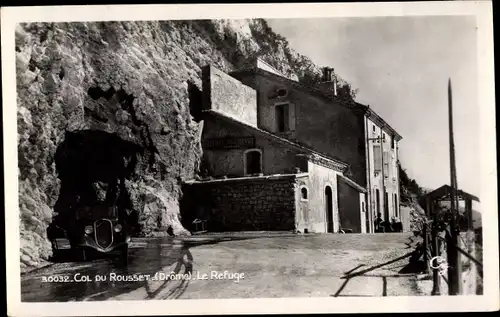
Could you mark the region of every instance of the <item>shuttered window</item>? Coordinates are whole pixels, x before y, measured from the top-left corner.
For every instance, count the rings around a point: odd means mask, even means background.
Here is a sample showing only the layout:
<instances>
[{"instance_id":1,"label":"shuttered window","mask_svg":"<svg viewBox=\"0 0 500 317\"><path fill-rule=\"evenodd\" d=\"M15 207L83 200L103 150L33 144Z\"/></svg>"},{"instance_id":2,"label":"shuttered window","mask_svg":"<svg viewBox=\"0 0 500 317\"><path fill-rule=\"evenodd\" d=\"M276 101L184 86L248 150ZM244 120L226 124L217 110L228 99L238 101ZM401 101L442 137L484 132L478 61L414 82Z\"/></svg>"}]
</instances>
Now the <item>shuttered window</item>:
<instances>
[{"instance_id":1,"label":"shuttered window","mask_svg":"<svg viewBox=\"0 0 500 317\"><path fill-rule=\"evenodd\" d=\"M374 145L373 147L374 165L374 170L377 174L377 172L381 172L382 166L381 145Z\"/></svg>"},{"instance_id":2,"label":"shuttered window","mask_svg":"<svg viewBox=\"0 0 500 317\"><path fill-rule=\"evenodd\" d=\"M398 166L397 161L394 157L395 161L394 159L395 164L392 164L392 177L395 181L397 179L398 173Z\"/></svg>"},{"instance_id":3,"label":"shuttered window","mask_svg":"<svg viewBox=\"0 0 500 317\"><path fill-rule=\"evenodd\" d=\"M389 176L389 166L390 160L389 153L388 151L384 151L383 155L384 169L384 176L390 177Z\"/></svg>"}]
</instances>

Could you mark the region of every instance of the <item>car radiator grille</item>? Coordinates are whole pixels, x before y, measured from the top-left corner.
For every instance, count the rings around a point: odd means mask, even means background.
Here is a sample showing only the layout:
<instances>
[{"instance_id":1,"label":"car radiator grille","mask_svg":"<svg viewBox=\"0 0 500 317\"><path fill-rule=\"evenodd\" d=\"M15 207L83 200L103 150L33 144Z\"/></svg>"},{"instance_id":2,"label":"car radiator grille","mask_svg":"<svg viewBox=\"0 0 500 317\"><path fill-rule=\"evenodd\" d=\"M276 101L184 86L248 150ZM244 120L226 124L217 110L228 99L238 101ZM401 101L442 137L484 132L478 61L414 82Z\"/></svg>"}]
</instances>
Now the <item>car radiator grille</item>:
<instances>
[{"instance_id":1,"label":"car radiator grille","mask_svg":"<svg viewBox=\"0 0 500 317\"><path fill-rule=\"evenodd\" d=\"M96 241L98 245L102 248L106 248L110 246L112 244L113 240L113 229L112 222L106 219L102 219L100 220L95 221L94 225Z\"/></svg>"}]
</instances>

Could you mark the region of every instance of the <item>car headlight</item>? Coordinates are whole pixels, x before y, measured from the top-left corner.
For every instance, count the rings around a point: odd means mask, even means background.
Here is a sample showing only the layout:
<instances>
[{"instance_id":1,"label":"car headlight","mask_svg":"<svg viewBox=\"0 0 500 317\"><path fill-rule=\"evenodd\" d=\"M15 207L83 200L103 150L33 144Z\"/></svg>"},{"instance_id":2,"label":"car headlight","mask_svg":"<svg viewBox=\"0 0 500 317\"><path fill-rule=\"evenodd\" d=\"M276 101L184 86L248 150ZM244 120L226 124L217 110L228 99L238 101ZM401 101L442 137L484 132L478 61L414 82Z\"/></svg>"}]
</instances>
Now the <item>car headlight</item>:
<instances>
[{"instance_id":1,"label":"car headlight","mask_svg":"<svg viewBox=\"0 0 500 317\"><path fill-rule=\"evenodd\" d=\"M91 234L93 231L93 227L89 225L87 226L86 226L84 230L86 234Z\"/></svg>"},{"instance_id":2,"label":"car headlight","mask_svg":"<svg viewBox=\"0 0 500 317\"><path fill-rule=\"evenodd\" d=\"M115 232L119 232L122 231L122 226L121 224L117 224L116 226L115 224L114 230Z\"/></svg>"}]
</instances>

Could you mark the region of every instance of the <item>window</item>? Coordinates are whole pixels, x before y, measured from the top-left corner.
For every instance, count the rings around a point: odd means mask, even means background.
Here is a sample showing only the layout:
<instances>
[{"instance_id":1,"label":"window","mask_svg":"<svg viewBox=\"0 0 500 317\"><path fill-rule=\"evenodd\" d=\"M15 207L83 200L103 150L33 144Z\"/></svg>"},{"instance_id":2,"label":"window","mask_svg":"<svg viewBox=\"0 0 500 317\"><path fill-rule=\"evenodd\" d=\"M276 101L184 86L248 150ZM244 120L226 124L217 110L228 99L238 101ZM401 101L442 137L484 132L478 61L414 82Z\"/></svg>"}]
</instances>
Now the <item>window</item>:
<instances>
[{"instance_id":1,"label":"window","mask_svg":"<svg viewBox=\"0 0 500 317\"><path fill-rule=\"evenodd\" d=\"M396 137L392 136L391 143L391 149L395 149L395 142L396 144L395 138Z\"/></svg>"},{"instance_id":2,"label":"window","mask_svg":"<svg viewBox=\"0 0 500 317\"><path fill-rule=\"evenodd\" d=\"M284 132L289 131L289 106L290 105L286 104L275 105L276 130L278 132Z\"/></svg>"},{"instance_id":3,"label":"window","mask_svg":"<svg viewBox=\"0 0 500 317\"><path fill-rule=\"evenodd\" d=\"M308 198L308 192L306 187L302 187L301 190L301 200L307 200Z\"/></svg>"},{"instance_id":4,"label":"window","mask_svg":"<svg viewBox=\"0 0 500 317\"><path fill-rule=\"evenodd\" d=\"M251 149L253 150L249 150L245 151L244 155L245 171L245 175L249 175L262 173L262 155L260 150L256 149Z\"/></svg>"},{"instance_id":5,"label":"window","mask_svg":"<svg viewBox=\"0 0 500 317\"><path fill-rule=\"evenodd\" d=\"M372 131L375 132L376 128L374 124L372 127Z\"/></svg>"},{"instance_id":6,"label":"window","mask_svg":"<svg viewBox=\"0 0 500 317\"><path fill-rule=\"evenodd\" d=\"M379 189L376 189L376 202L377 218L380 214L380 193Z\"/></svg>"},{"instance_id":7,"label":"window","mask_svg":"<svg viewBox=\"0 0 500 317\"><path fill-rule=\"evenodd\" d=\"M279 88L278 87L277 92L278 97L282 98L287 96L288 92L285 88Z\"/></svg>"}]
</instances>

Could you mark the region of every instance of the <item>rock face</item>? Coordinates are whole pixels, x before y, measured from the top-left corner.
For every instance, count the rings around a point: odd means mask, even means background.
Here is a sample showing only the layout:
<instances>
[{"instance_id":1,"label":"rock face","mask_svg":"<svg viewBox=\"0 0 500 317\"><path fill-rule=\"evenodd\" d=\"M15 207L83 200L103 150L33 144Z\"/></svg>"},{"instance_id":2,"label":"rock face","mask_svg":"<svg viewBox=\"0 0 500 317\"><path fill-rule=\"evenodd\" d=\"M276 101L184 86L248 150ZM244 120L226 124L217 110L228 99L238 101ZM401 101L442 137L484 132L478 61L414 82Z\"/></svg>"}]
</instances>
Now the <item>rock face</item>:
<instances>
[{"instance_id":1,"label":"rock face","mask_svg":"<svg viewBox=\"0 0 500 317\"><path fill-rule=\"evenodd\" d=\"M16 33L17 104L21 249L21 266L23 270L43 265L52 252L45 232L57 209L63 212L77 200L106 200L115 193L136 217L138 235L157 235L169 228L176 234L189 234L182 226L179 218L178 201L181 195L180 184L197 173L202 153L200 138L202 123L195 119L194 109L200 106L201 67L209 64L228 72L242 66L253 57L260 56L284 73L296 73L303 82L313 82L320 74L319 69L308 59L290 49L285 39L275 34L263 20L219 21L204 21L123 22L83 23L30 23L17 25Z\"/></svg>"}]
</instances>

